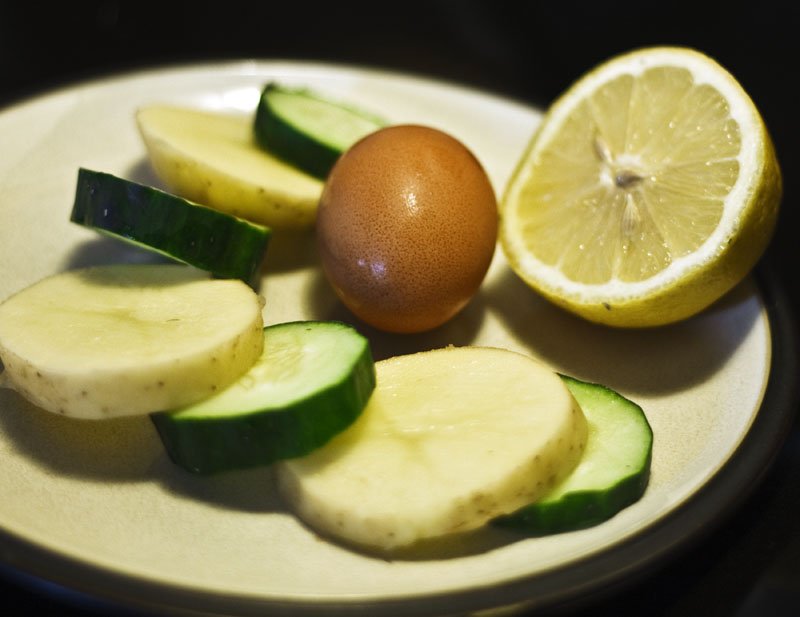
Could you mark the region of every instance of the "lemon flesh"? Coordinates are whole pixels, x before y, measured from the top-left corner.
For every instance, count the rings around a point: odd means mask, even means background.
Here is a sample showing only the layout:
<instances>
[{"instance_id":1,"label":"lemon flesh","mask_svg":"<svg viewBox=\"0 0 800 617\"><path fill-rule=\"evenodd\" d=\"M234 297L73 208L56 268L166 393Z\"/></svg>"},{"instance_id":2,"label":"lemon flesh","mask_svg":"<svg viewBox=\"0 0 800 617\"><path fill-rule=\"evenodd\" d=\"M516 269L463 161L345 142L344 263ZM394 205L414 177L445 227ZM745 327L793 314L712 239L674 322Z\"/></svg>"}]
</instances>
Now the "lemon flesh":
<instances>
[{"instance_id":1,"label":"lemon flesh","mask_svg":"<svg viewBox=\"0 0 800 617\"><path fill-rule=\"evenodd\" d=\"M502 204L501 241L513 269L532 287L557 304L595 322L624 327L654 326L682 320L708 307L744 277L759 258L772 235L781 195L781 176L770 138L755 105L734 78L714 61L695 51L678 48L649 48L614 58L580 79L548 111L509 184Z\"/></svg>"}]
</instances>

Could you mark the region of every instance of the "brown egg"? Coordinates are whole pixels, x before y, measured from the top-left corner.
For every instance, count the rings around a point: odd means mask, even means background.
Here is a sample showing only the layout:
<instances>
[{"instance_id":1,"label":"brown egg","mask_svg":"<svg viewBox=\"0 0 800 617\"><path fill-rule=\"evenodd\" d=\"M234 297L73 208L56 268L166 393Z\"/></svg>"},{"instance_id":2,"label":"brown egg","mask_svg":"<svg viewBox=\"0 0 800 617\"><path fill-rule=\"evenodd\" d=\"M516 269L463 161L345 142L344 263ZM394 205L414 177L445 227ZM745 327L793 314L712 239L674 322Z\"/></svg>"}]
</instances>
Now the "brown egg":
<instances>
[{"instance_id":1,"label":"brown egg","mask_svg":"<svg viewBox=\"0 0 800 617\"><path fill-rule=\"evenodd\" d=\"M395 332L420 332L443 324L463 308L478 289L486 273L495 250L497 230L497 203L490 181L478 160L460 141L436 129L407 125L384 128L362 139L340 157L327 179L318 210L317 235L324 272L343 303L360 319L380 329Z\"/></svg>"}]
</instances>

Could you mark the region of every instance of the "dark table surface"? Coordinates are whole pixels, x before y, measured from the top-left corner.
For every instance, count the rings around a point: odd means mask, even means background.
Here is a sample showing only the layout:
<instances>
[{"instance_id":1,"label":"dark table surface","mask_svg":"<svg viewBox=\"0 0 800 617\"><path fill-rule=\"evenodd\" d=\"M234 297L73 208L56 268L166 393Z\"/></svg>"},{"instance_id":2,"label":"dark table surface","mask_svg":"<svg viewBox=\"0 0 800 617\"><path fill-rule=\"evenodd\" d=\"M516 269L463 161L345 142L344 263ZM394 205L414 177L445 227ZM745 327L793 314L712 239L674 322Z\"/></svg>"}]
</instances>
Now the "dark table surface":
<instances>
[{"instance_id":1,"label":"dark table surface","mask_svg":"<svg viewBox=\"0 0 800 617\"><path fill-rule=\"evenodd\" d=\"M760 108L774 139L786 182L780 224L762 267L782 294L781 307L792 321L798 310L798 292L791 275L796 256L799 128L796 92L800 9L778 2L661 2L648 7L639 2L582 3L571 0L543 3L504 2L302 3L131 3L109 0L79 3L0 3L0 108L52 88L89 77L166 63L242 58L289 58L361 64L442 77L544 107L585 71L611 55L641 46L661 44L693 46L716 58L736 76ZM561 613L573 615L646 614L653 616L733 615L738 617L800 615L800 430L795 421L771 465L737 507L690 545L628 584ZM16 579L0 578L0 615L92 615L103 610ZM782 344L791 357L797 341L789 331ZM797 405L792 374L782 386Z\"/></svg>"}]
</instances>

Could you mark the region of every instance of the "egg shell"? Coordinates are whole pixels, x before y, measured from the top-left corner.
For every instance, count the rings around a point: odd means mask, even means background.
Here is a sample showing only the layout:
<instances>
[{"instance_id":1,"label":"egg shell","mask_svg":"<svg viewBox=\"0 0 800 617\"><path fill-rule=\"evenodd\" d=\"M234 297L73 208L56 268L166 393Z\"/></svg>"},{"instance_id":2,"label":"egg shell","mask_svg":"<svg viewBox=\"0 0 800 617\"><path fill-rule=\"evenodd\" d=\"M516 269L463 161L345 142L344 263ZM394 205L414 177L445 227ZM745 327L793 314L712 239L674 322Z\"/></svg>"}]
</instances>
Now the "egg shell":
<instances>
[{"instance_id":1,"label":"egg shell","mask_svg":"<svg viewBox=\"0 0 800 617\"><path fill-rule=\"evenodd\" d=\"M340 299L357 317L382 330L397 332L419 332L437 327L458 313L478 290L492 260L497 238L497 202L491 182L477 158L457 139L437 129L412 124L384 128L363 138L340 157L327 179L318 210L317 237L324 272Z\"/></svg>"}]
</instances>

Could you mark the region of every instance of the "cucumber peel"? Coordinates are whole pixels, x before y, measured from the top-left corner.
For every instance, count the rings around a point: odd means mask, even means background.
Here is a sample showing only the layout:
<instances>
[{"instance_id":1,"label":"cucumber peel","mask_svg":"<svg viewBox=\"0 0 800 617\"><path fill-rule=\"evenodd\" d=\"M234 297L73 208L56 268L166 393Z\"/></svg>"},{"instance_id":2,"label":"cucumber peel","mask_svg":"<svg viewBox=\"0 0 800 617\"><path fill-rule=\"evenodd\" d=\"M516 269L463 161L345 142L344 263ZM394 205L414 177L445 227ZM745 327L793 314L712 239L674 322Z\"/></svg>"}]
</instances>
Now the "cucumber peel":
<instances>
[{"instance_id":1,"label":"cucumber peel","mask_svg":"<svg viewBox=\"0 0 800 617\"><path fill-rule=\"evenodd\" d=\"M350 425L362 412L375 386L375 369L368 341L350 326L337 322L309 321L278 324L264 328L264 352L254 366L232 386L199 403L169 412L161 412L151 416L169 456L175 464L193 473L206 474L270 464L276 461L305 455L321 446Z\"/></svg>"},{"instance_id":2,"label":"cucumber peel","mask_svg":"<svg viewBox=\"0 0 800 617\"><path fill-rule=\"evenodd\" d=\"M491 524L531 535L541 535L564 532L593 526L609 519L639 499L648 485L652 453L653 433L641 407L609 388L562 375L562 378L582 409L589 425L589 435L586 449L580 462L573 472L541 499L512 513L494 519Z\"/></svg>"},{"instance_id":3,"label":"cucumber peel","mask_svg":"<svg viewBox=\"0 0 800 617\"><path fill-rule=\"evenodd\" d=\"M263 89L255 116L254 128L257 144L278 157L315 177L324 180L340 155L361 138L387 124L385 120L368 112L327 99L306 89L292 89L270 82Z\"/></svg>"},{"instance_id":4,"label":"cucumber peel","mask_svg":"<svg viewBox=\"0 0 800 617\"><path fill-rule=\"evenodd\" d=\"M220 278L236 278L253 285L263 261L271 234L270 229L206 207L152 187L120 178L110 174L81 168L78 175L75 199L70 218L73 222L116 237L209 272Z\"/></svg>"}]
</instances>

